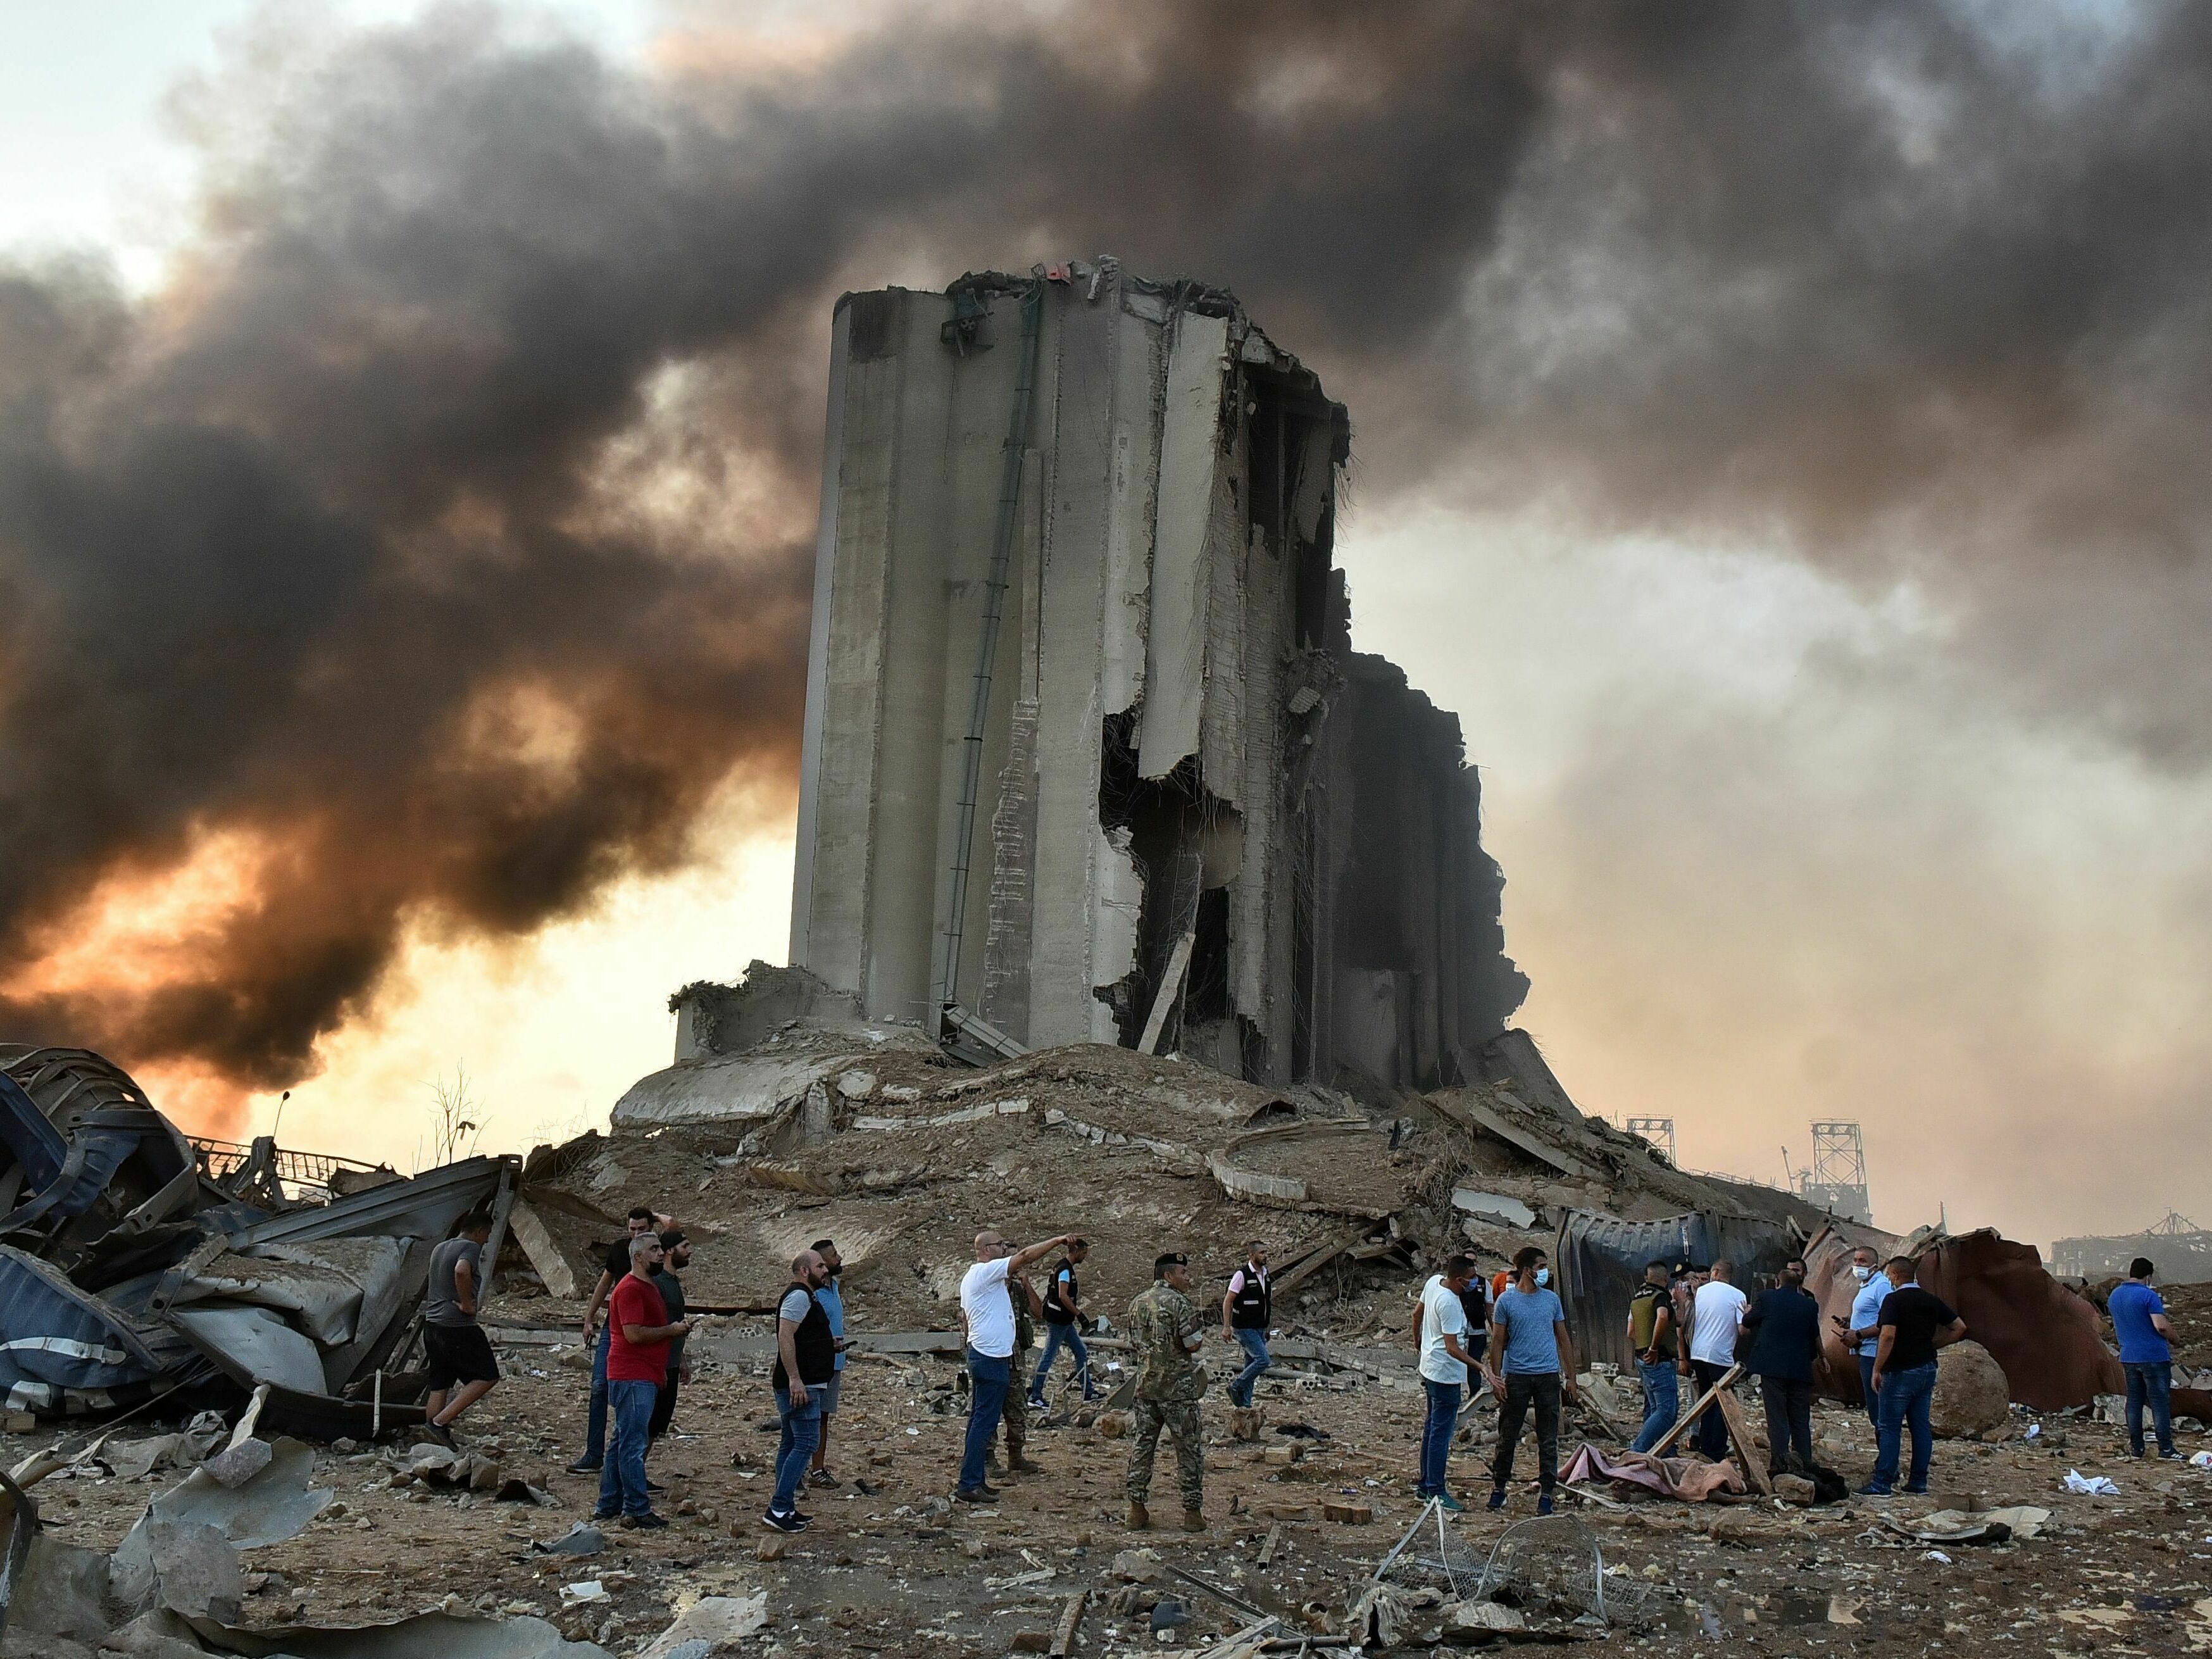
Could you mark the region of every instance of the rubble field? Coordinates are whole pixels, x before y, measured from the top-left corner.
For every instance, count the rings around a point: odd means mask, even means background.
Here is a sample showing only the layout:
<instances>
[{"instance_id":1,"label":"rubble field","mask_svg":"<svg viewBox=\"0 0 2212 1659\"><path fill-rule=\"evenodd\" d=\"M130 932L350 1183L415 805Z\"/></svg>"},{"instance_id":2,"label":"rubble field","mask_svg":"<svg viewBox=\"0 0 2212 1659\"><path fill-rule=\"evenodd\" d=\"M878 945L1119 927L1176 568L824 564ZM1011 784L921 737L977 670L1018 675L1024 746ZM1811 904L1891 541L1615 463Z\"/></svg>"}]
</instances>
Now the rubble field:
<instances>
[{"instance_id":1,"label":"rubble field","mask_svg":"<svg viewBox=\"0 0 2212 1659\"><path fill-rule=\"evenodd\" d=\"M590 1516L596 1482L559 1472L580 1446L586 1377L579 1346L501 1340L506 1382L465 1420L462 1449L544 1490L545 1503L509 1502L408 1478L412 1445L317 1451L313 1480L337 1497L298 1537L246 1553L245 1626L363 1625L434 1608L546 1618L573 1640L639 1652L699 1597L765 1595L766 1627L739 1645L762 1654L996 1654L1042 1650L1074 1593L1089 1591L1074 1651L1091 1655L1203 1652L1251 1620L1167 1570L1178 1568L1282 1619L1290 1634L1340 1632L1378 1562L1420 1510L1409 1489L1422 1402L1403 1352L1320 1339L1395 1329L1418 1279L1404 1273L1326 1309L1305 1339L1376 1373L1285 1361L1261 1383L1260 1442L1231 1441L1218 1387L1206 1402L1209 1533L1123 1528L1124 1439L1063 1419L1033 1427L1030 1449L1047 1473L1006 1479L1000 1506L974 1512L945 1501L963 1427L957 1363L942 1357L855 1356L830 1449L841 1489L805 1494L814 1528L787 1540L761 1528L775 1425L763 1363L713 1358L711 1351L758 1322L713 1321L671 1438L652 1457L670 1530L653 1535L605 1529L604 1548L586 1557L531 1553ZM2118 1431L2090 1416L2035 1418L2017 1411L1998 1442L1938 1442L1932 1499L1853 1500L1810 1510L1762 1502L1691 1505L1642 1494L1561 1500L1595 1535L1607 1572L1656 1590L1662 1622L1650 1630L1587 1632L1612 1650L1957 1652L2018 1642L2021 1652L2189 1652L2212 1642L2212 1470L2129 1460ZM36 1487L42 1516L60 1540L103 1550L118 1545L167 1475L120 1479L94 1462ZM2045 1508L2051 1516L2033 1541L1935 1547L1890 1529L1959 1499ZM1823 1461L1857 1477L1872 1465L1872 1432L1860 1413L1823 1402L1814 1419ZM1504 1516L1471 1508L1450 1530L1477 1559L1534 1506L1530 1439ZM1409 1583L1396 1643L1419 1649L1443 1629L1447 1587ZM1485 1491L1492 1416L1478 1408L1453 1462L1458 1491ZM58 1638L15 1632L5 1638L6 1658L78 1659ZM2062 1484L2070 1470L2112 1477L2118 1497L2072 1496ZM1329 1499L1365 1505L1372 1519L1348 1524L1322 1518ZM1172 1459L1163 1447L1154 1504L1172 1513ZM2 1454L14 1462L52 1437L11 1433ZM1217 1339L1203 1357L1218 1378L1231 1359ZM854 1329L875 1325L870 1298L854 1297Z\"/></svg>"}]
</instances>

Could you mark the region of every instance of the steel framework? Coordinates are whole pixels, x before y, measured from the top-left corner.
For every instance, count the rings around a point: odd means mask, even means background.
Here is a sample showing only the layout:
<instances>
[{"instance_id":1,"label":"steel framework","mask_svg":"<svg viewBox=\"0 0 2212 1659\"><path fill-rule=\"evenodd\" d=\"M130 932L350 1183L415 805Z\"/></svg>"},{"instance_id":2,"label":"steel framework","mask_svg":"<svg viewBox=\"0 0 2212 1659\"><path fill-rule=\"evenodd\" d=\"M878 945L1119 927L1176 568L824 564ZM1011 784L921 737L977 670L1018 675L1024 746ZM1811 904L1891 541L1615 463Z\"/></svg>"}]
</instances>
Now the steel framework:
<instances>
[{"instance_id":1,"label":"steel framework","mask_svg":"<svg viewBox=\"0 0 2212 1659\"><path fill-rule=\"evenodd\" d=\"M1798 1176L1799 1196L1844 1219L1866 1223L1871 1219L1861 1125L1851 1121L1818 1121L1812 1122L1813 1157L1811 1166Z\"/></svg>"},{"instance_id":2,"label":"steel framework","mask_svg":"<svg viewBox=\"0 0 2212 1659\"><path fill-rule=\"evenodd\" d=\"M1674 1119L1671 1117L1632 1117L1626 1120L1625 1127L1627 1133L1638 1136L1649 1142L1661 1153L1669 1165L1677 1165Z\"/></svg>"}]
</instances>

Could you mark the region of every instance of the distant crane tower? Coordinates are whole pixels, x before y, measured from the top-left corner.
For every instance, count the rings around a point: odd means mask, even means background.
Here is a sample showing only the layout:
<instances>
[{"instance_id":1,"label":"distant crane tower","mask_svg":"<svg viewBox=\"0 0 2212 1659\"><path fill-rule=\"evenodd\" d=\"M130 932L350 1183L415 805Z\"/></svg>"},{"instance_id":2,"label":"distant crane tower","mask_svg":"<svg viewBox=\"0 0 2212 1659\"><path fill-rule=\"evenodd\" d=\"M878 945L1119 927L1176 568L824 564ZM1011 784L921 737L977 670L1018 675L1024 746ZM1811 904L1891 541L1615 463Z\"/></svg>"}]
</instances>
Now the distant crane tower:
<instances>
[{"instance_id":1,"label":"distant crane tower","mask_svg":"<svg viewBox=\"0 0 2212 1659\"><path fill-rule=\"evenodd\" d=\"M1871 1216L1861 1126L1855 1121L1818 1121L1812 1122L1813 1157L1810 1166L1797 1175L1798 1194L1807 1201L1844 1219L1869 1224Z\"/></svg>"},{"instance_id":2,"label":"distant crane tower","mask_svg":"<svg viewBox=\"0 0 2212 1659\"><path fill-rule=\"evenodd\" d=\"M1677 1167L1674 1122L1673 1117L1632 1117L1626 1120L1625 1127L1627 1133L1641 1137L1657 1150L1669 1166Z\"/></svg>"}]
</instances>

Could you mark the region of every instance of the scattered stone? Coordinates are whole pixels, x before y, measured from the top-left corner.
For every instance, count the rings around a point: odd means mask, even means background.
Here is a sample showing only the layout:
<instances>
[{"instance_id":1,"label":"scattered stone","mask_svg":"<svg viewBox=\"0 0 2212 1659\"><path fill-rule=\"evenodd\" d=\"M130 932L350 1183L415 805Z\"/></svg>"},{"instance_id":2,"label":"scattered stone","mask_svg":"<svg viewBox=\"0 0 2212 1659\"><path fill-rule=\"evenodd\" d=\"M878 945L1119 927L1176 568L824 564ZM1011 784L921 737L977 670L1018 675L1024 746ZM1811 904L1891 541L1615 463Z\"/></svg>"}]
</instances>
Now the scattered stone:
<instances>
[{"instance_id":1,"label":"scattered stone","mask_svg":"<svg viewBox=\"0 0 2212 1659\"><path fill-rule=\"evenodd\" d=\"M1492 1633L1524 1632L1527 1620L1520 1610L1491 1601L1468 1601L1453 1604L1444 1610L1443 1632L1448 1639L1459 1636L1480 1636Z\"/></svg>"},{"instance_id":2,"label":"scattered stone","mask_svg":"<svg viewBox=\"0 0 2212 1659\"><path fill-rule=\"evenodd\" d=\"M1813 1482L1805 1477L1785 1474L1774 1479L1775 1495L1785 1503L1802 1507L1809 1507L1816 1502L1817 1491Z\"/></svg>"},{"instance_id":3,"label":"scattered stone","mask_svg":"<svg viewBox=\"0 0 2212 1659\"><path fill-rule=\"evenodd\" d=\"M788 1535L776 1534L759 1540L755 1547L755 1559L764 1562L775 1562L784 1559L789 1548Z\"/></svg>"},{"instance_id":4,"label":"scattered stone","mask_svg":"<svg viewBox=\"0 0 2212 1659\"><path fill-rule=\"evenodd\" d=\"M1347 1499L1323 1499L1321 1507L1323 1518L1328 1521L1346 1524L1365 1524L1373 1521L1372 1507L1366 1504Z\"/></svg>"},{"instance_id":5,"label":"scattered stone","mask_svg":"<svg viewBox=\"0 0 2212 1659\"><path fill-rule=\"evenodd\" d=\"M1160 1576L1159 1558L1156 1553L1147 1548L1119 1552L1111 1565L1114 1574L1126 1582L1134 1583L1152 1583Z\"/></svg>"}]
</instances>

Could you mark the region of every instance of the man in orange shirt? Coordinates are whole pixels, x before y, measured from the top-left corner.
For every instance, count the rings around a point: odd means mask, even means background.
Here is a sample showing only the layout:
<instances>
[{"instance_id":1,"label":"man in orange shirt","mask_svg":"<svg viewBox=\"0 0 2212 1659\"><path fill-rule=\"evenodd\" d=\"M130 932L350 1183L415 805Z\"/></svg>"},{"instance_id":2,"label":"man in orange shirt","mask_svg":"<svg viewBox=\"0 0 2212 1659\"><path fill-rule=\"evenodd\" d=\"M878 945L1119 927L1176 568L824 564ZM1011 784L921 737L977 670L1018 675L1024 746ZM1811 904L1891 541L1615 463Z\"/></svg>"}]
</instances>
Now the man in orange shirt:
<instances>
[{"instance_id":1,"label":"man in orange shirt","mask_svg":"<svg viewBox=\"0 0 2212 1659\"><path fill-rule=\"evenodd\" d=\"M669 1322L663 1297L651 1279L665 1256L658 1235L647 1231L634 1237L629 1245L629 1272L616 1284L609 1298L608 1395L612 1435L603 1466L596 1518L611 1519L619 1513L626 1528L637 1529L665 1528L667 1522L652 1510L643 1465L653 1409L666 1379L670 1340L690 1334L691 1321Z\"/></svg>"}]
</instances>

